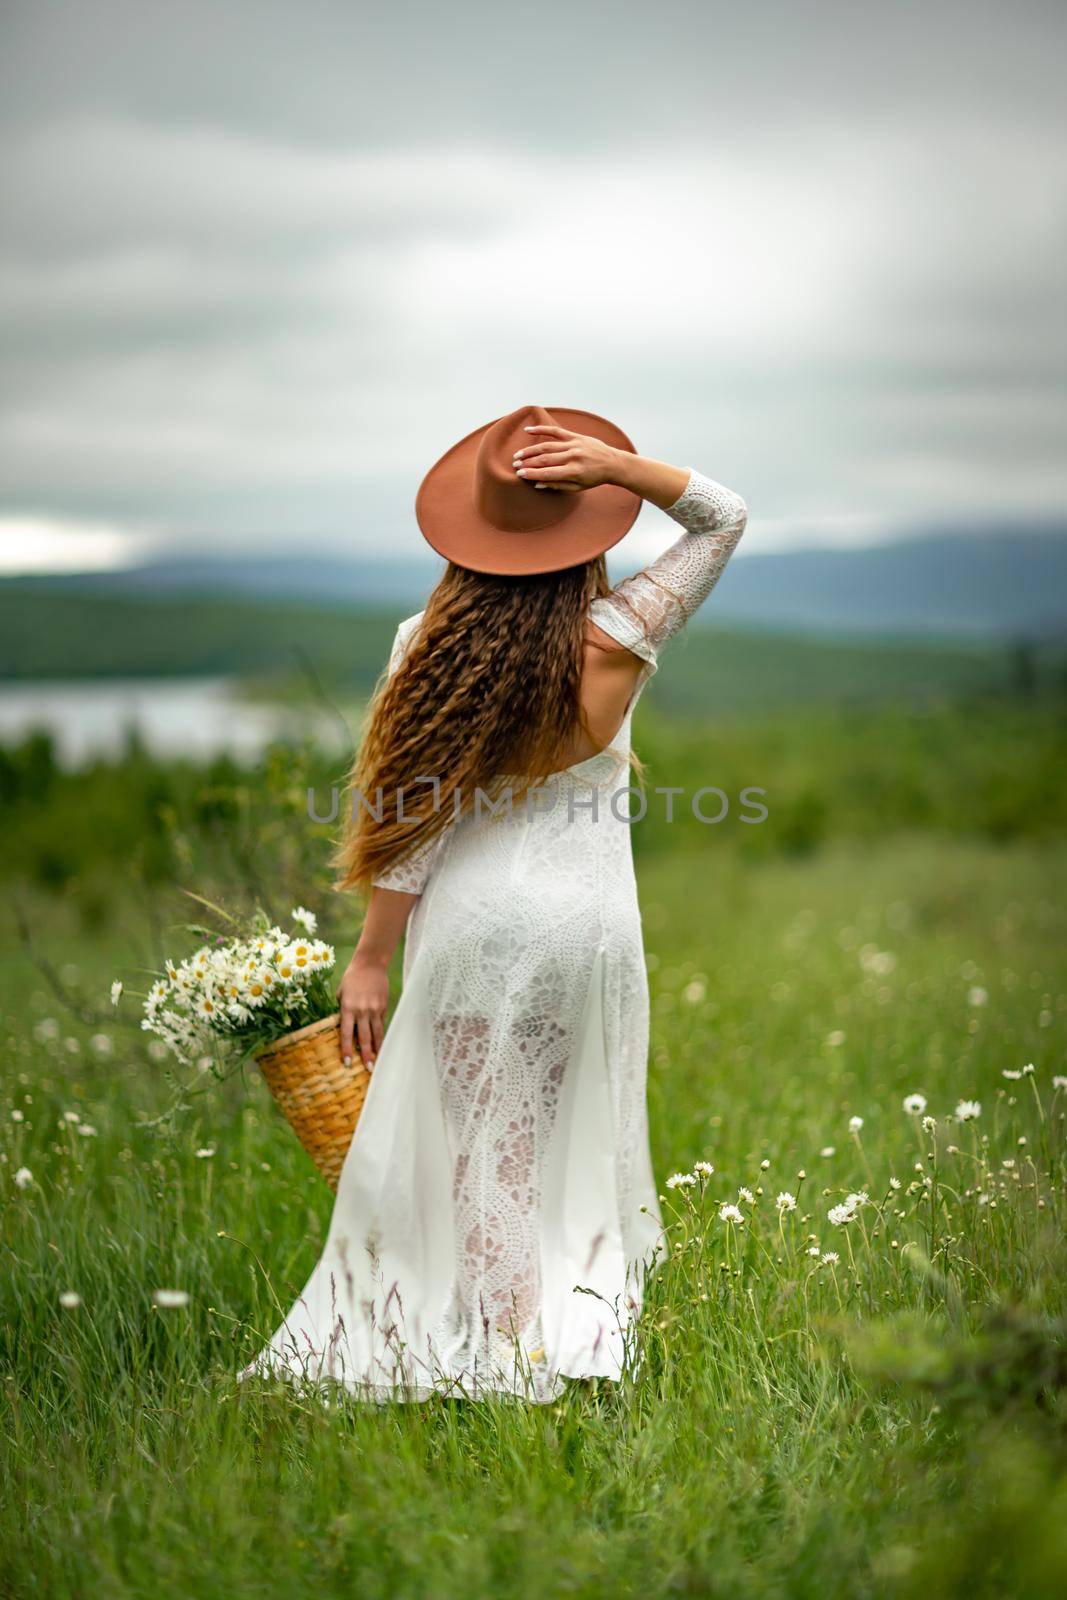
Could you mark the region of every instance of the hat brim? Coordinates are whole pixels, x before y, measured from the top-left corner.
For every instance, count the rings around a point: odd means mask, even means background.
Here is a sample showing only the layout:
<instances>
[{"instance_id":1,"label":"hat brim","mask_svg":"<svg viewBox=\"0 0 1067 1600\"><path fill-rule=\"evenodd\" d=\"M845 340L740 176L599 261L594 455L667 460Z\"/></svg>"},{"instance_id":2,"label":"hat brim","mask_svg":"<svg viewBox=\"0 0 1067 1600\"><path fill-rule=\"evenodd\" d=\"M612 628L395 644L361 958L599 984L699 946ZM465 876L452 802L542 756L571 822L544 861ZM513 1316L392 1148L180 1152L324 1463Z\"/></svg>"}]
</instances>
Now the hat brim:
<instances>
[{"instance_id":1,"label":"hat brim","mask_svg":"<svg viewBox=\"0 0 1067 1600\"><path fill-rule=\"evenodd\" d=\"M416 497L416 517L422 534L433 549L448 560L473 571L504 576L541 574L585 563L617 544L633 526L643 504L640 496L616 485L601 485L574 493L575 506L559 524L531 531L504 531L485 519L476 508L473 496L475 462L483 435L500 419L494 419L460 440L427 472ZM561 407L548 407L561 426L596 438L613 447L635 454L633 443L615 424L592 413Z\"/></svg>"}]
</instances>

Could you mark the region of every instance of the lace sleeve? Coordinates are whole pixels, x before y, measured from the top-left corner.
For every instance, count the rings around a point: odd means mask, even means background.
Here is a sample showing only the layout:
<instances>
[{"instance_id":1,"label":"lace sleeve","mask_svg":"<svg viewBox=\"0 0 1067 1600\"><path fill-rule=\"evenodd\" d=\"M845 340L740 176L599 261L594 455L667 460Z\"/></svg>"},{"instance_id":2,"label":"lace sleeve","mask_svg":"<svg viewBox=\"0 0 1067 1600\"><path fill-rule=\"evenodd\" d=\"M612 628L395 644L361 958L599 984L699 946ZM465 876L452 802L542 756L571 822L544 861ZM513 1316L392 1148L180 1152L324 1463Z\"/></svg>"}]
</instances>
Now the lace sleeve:
<instances>
[{"instance_id":1,"label":"lace sleeve","mask_svg":"<svg viewBox=\"0 0 1067 1600\"><path fill-rule=\"evenodd\" d=\"M373 886L413 894L422 894L442 845L449 832L447 828L436 837L397 861L380 876L372 880Z\"/></svg>"},{"instance_id":2,"label":"lace sleeve","mask_svg":"<svg viewBox=\"0 0 1067 1600\"><path fill-rule=\"evenodd\" d=\"M393 863L382 875L372 879L372 886L421 895L448 831L447 827L441 834ZM390 676L396 671L403 659L408 645L414 633L418 617L401 623L397 631L391 651L388 670Z\"/></svg>"},{"instance_id":3,"label":"lace sleeve","mask_svg":"<svg viewBox=\"0 0 1067 1600\"><path fill-rule=\"evenodd\" d=\"M691 468L689 482L680 497L665 512L687 531L643 571L622 581L609 596L595 601L589 612L593 620L620 643L654 667L659 650L684 626L711 593L738 543L746 525L747 509L742 497Z\"/></svg>"}]
</instances>

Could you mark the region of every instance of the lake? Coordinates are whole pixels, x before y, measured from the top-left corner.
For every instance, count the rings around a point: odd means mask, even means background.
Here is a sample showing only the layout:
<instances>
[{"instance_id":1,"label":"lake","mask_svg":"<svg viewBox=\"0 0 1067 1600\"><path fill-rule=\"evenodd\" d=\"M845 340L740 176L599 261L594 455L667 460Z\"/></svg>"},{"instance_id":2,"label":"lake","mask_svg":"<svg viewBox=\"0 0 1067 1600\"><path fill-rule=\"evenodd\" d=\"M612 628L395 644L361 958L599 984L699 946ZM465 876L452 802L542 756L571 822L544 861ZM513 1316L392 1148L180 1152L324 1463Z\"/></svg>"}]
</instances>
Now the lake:
<instances>
[{"instance_id":1,"label":"lake","mask_svg":"<svg viewBox=\"0 0 1067 1600\"><path fill-rule=\"evenodd\" d=\"M153 755L202 759L226 752L242 762L253 762L272 739L315 734L318 739L340 749L349 747L339 723L325 710L244 700L237 685L228 678L181 678L166 679L78 680L7 682L0 684L0 746L16 743L35 730L47 731L54 739L58 759L67 767L81 766L96 757L120 756L133 729Z\"/></svg>"}]
</instances>

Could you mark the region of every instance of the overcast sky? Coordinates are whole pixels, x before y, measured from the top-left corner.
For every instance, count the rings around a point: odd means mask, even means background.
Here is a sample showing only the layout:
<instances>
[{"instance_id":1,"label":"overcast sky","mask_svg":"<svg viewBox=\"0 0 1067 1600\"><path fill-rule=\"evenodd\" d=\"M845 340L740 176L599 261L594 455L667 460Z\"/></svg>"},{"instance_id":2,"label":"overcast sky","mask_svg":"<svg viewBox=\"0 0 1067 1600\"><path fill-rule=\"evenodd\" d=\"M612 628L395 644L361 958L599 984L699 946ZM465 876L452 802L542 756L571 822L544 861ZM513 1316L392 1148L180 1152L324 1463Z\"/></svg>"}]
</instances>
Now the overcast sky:
<instances>
[{"instance_id":1,"label":"overcast sky","mask_svg":"<svg viewBox=\"0 0 1067 1600\"><path fill-rule=\"evenodd\" d=\"M412 499L423 472L457 437L524 402L581 406L615 418L643 452L699 468L743 492L752 510L749 549L865 541L933 521L1067 512L1064 103L1067 6L997 0L817 0L535 4L257 0L6 0L0 24L0 386L0 532L3 567L108 565L141 553L419 549ZM663 542L662 518L647 510L630 542L636 552Z\"/></svg>"}]
</instances>

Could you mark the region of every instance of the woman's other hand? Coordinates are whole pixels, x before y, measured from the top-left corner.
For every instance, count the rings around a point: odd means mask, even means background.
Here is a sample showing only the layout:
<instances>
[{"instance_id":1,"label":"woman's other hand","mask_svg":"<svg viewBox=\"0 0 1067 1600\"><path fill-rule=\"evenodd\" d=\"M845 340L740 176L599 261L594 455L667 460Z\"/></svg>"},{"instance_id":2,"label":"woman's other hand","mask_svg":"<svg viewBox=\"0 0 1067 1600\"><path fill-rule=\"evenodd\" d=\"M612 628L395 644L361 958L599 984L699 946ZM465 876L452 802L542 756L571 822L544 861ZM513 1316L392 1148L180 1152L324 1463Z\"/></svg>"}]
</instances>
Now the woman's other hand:
<instances>
[{"instance_id":1,"label":"woman's other hand","mask_svg":"<svg viewBox=\"0 0 1067 1600\"><path fill-rule=\"evenodd\" d=\"M337 992L340 1005L340 1048L343 1061L349 1065L356 1047L368 1071L372 1070L383 1041L389 992L387 964L360 954L358 948L344 973Z\"/></svg>"},{"instance_id":2,"label":"woman's other hand","mask_svg":"<svg viewBox=\"0 0 1067 1600\"><path fill-rule=\"evenodd\" d=\"M615 481L622 452L593 437L579 434L558 425L530 425L526 430L531 436L531 444L515 452L513 464L518 475L533 483L535 488L549 488L564 492L574 492Z\"/></svg>"},{"instance_id":3,"label":"woman's other hand","mask_svg":"<svg viewBox=\"0 0 1067 1600\"><path fill-rule=\"evenodd\" d=\"M690 477L689 470L610 446L599 440L553 424L527 426L533 442L515 452L513 465L517 474L536 488L571 493L605 484L614 484L627 489L663 509L673 505L685 490Z\"/></svg>"}]
</instances>

